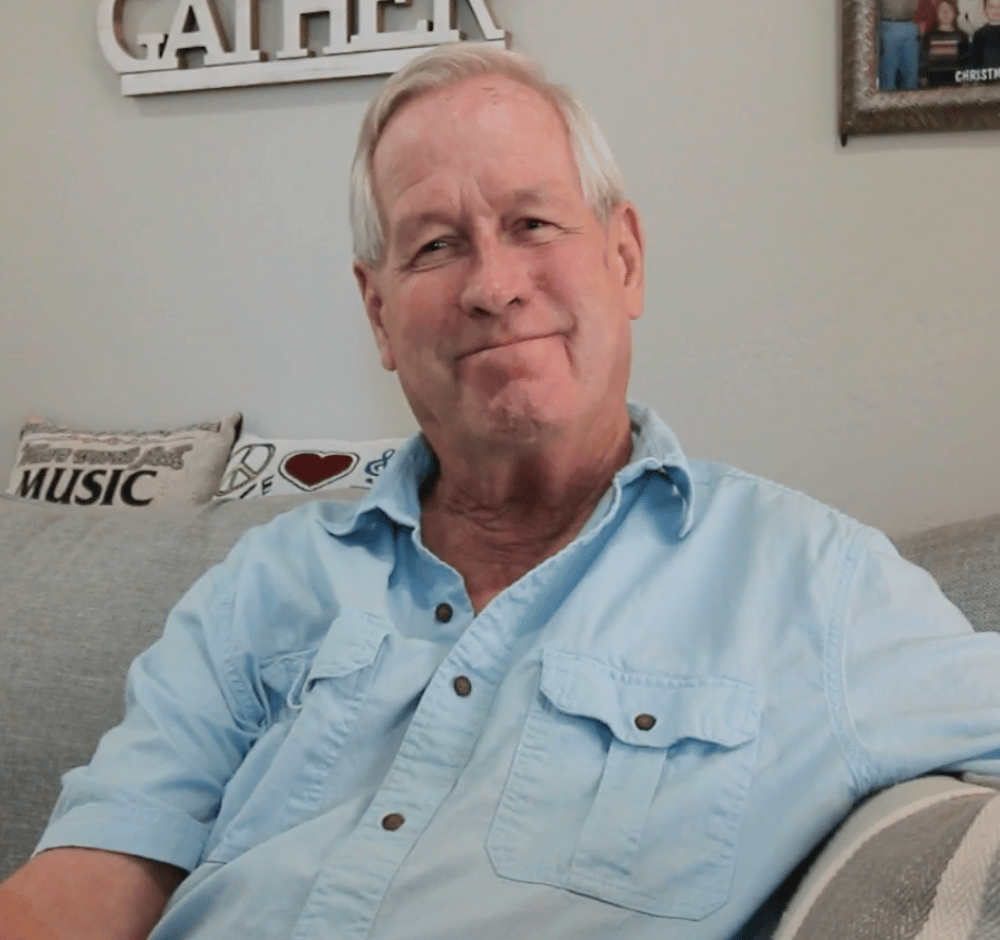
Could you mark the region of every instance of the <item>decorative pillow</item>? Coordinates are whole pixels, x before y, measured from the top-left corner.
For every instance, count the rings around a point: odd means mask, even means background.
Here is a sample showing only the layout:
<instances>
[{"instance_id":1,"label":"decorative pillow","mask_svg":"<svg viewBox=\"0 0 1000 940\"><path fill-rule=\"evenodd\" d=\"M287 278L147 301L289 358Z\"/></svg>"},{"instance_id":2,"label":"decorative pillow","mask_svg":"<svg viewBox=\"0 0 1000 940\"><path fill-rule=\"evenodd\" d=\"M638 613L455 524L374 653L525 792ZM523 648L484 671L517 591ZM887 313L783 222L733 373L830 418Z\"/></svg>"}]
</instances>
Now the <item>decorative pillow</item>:
<instances>
[{"instance_id":1,"label":"decorative pillow","mask_svg":"<svg viewBox=\"0 0 1000 940\"><path fill-rule=\"evenodd\" d=\"M819 855L785 913L773 940L980 940L1000 936L1000 796L994 789L943 777L927 777L892 787L866 802L852 814Z\"/></svg>"},{"instance_id":2,"label":"decorative pillow","mask_svg":"<svg viewBox=\"0 0 1000 940\"><path fill-rule=\"evenodd\" d=\"M239 433L242 417L238 412L221 421L193 425L169 431L82 432L59 426L37 418L29 418L23 426L7 494L46 503L101 507L128 507L196 505L207 502L217 489L226 460Z\"/></svg>"},{"instance_id":3,"label":"decorative pillow","mask_svg":"<svg viewBox=\"0 0 1000 940\"><path fill-rule=\"evenodd\" d=\"M243 498L279 494L314 492L331 487L370 487L383 470L404 438L356 442L336 440L277 440L245 435L231 453L216 495L217 499Z\"/></svg>"}]
</instances>

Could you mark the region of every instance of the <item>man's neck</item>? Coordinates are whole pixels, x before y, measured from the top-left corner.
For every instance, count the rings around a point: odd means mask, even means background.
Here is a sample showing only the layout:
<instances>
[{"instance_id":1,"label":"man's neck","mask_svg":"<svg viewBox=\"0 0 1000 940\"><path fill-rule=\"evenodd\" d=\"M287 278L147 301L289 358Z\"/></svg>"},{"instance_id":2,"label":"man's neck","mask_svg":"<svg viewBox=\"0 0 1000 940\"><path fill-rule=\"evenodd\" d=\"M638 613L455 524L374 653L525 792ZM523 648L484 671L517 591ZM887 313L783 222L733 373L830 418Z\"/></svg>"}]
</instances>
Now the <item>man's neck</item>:
<instances>
[{"instance_id":1,"label":"man's neck","mask_svg":"<svg viewBox=\"0 0 1000 940\"><path fill-rule=\"evenodd\" d=\"M502 450L484 460L438 454L439 472L426 483L422 491L421 531L425 546L461 573L474 608L478 612L499 592L571 541L583 527L619 469L629 461L632 446L629 420L626 414L616 427L605 430L598 442L589 434L572 443L561 440L546 447Z\"/></svg>"}]
</instances>

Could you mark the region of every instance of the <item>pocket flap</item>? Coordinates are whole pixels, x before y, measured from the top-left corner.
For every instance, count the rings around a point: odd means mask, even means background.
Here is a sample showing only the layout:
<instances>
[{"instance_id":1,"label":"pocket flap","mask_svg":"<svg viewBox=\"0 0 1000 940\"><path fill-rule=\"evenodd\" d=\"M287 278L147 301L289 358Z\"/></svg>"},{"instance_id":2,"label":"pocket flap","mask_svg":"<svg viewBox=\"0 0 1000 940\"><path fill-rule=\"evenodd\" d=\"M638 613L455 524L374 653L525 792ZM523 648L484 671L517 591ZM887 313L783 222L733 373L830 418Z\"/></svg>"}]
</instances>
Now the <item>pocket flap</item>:
<instances>
[{"instance_id":1,"label":"pocket flap","mask_svg":"<svg viewBox=\"0 0 1000 940\"><path fill-rule=\"evenodd\" d=\"M333 621L317 652L306 678L307 691L317 680L345 676L358 671L372 664L389 632L388 625L383 621L358 610L346 609Z\"/></svg>"},{"instance_id":2,"label":"pocket flap","mask_svg":"<svg viewBox=\"0 0 1000 940\"><path fill-rule=\"evenodd\" d=\"M758 695L752 686L728 678L712 676L683 676L626 670L574 653L546 649L543 653L541 692L560 712L603 722L618 740L631 745L664 748L684 739L696 739L727 747L736 747L754 738L759 724L761 707Z\"/></svg>"}]
</instances>

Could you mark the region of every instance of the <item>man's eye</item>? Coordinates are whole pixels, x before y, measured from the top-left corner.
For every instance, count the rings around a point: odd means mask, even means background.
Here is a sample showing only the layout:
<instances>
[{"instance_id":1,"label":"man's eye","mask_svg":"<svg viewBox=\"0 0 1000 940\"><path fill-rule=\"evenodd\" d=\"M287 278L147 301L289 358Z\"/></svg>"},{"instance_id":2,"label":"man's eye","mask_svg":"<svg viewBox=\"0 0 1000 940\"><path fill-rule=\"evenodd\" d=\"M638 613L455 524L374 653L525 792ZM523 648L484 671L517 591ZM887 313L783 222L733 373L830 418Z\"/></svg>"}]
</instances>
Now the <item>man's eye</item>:
<instances>
[{"instance_id":1,"label":"man's eye","mask_svg":"<svg viewBox=\"0 0 1000 940\"><path fill-rule=\"evenodd\" d=\"M423 243L409 255L408 266L413 269L430 268L449 263L467 249L466 241L459 232L454 234L446 234Z\"/></svg>"},{"instance_id":2,"label":"man's eye","mask_svg":"<svg viewBox=\"0 0 1000 940\"><path fill-rule=\"evenodd\" d=\"M558 227L548 220L535 217L527 217L518 221L514 228L515 235L527 239L533 243L540 240L545 242L558 231Z\"/></svg>"}]
</instances>

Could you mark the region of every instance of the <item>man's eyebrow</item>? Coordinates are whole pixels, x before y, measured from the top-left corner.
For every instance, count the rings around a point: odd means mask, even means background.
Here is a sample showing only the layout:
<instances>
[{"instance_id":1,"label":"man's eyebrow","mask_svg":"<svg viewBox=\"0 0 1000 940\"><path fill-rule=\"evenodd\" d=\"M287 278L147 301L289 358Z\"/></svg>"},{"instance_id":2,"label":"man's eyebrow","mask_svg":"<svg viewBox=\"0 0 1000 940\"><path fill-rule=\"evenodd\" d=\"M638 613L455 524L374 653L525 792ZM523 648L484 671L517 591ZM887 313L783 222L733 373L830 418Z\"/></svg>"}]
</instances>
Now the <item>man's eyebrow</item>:
<instances>
[{"instance_id":1,"label":"man's eyebrow","mask_svg":"<svg viewBox=\"0 0 1000 940\"><path fill-rule=\"evenodd\" d=\"M395 242L405 244L414 239L426 228L433 225L453 225L453 220L447 213L440 210L424 210L415 212L403 214L394 227Z\"/></svg>"},{"instance_id":2,"label":"man's eyebrow","mask_svg":"<svg viewBox=\"0 0 1000 940\"><path fill-rule=\"evenodd\" d=\"M432 208L403 213L395 223L392 229L392 237L397 244L405 245L419 237L423 230L434 225L450 227L455 225L455 218L449 210ZM526 206L547 205L565 206L570 201L564 192L565 184L559 185L560 181L556 180L513 190L506 194L503 199L503 212L509 212Z\"/></svg>"}]
</instances>

